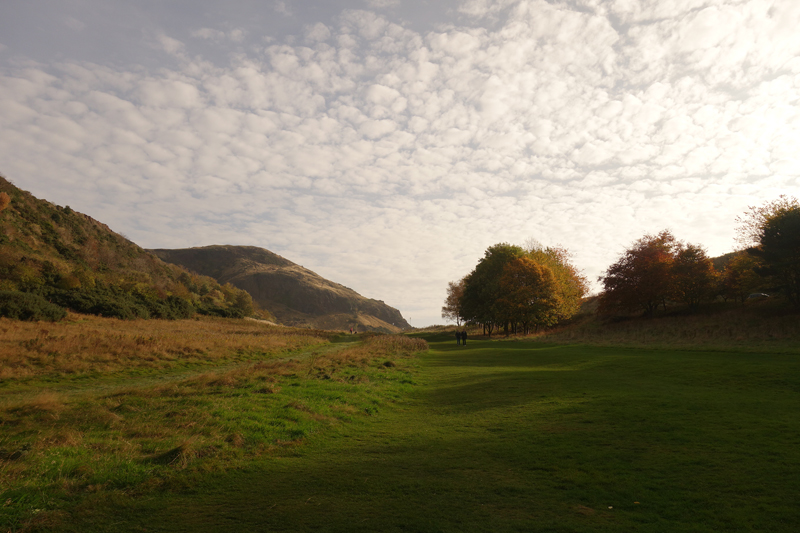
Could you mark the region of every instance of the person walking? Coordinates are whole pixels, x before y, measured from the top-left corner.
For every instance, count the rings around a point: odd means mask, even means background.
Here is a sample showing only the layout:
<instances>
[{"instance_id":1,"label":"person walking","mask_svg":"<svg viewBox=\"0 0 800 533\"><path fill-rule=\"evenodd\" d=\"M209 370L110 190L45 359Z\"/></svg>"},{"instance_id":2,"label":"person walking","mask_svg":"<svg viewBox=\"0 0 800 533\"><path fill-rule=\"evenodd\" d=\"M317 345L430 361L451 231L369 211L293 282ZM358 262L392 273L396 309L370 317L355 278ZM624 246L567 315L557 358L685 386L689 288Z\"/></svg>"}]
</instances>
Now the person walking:
<instances>
[{"instance_id":1,"label":"person walking","mask_svg":"<svg viewBox=\"0 0 800 533\"><path fill-rule=\"evenodd\" d=\"M455 333L455 334L457 342L457 346L461 344L461 334L457 329Z\"/></svg>"},{"instance_id":2,"label":"person walking","mask_svg":"<svg viewBox=\"0 0 800 533\"><path fill-rule=\"evenodd\" d=\"M465 330L461 333L462 343L464 345L466 345L467 339L467 331Z\"/></svg>"}]
</instances>

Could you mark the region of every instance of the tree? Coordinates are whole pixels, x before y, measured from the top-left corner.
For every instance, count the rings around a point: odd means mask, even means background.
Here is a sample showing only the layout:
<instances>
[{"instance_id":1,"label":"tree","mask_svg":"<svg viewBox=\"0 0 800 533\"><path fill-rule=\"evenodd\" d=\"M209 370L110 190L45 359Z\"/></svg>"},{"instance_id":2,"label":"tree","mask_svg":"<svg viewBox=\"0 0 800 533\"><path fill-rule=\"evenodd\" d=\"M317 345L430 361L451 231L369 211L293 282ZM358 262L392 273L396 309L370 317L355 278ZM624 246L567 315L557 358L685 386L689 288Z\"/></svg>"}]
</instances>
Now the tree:
<instances>
[{"instance_id":1,"label":"tree","mask_svg":"<svg viewBox=\"0 0 800 533\"><path fill-rule=\"evenodd\" d=\"M0 192L0 212L7 208L10 203L11 203L11 199L9 195L8 194L4 192Z\"/></svg>"},{"instance_id":2,"label":"tree","mask_svg":"<svg viewBox=\"0 0 800 533\"><path fill-rule=\"evenodd\" d=\"M556 313L558 320L569 319L579 311L583 297L588 293L588 281L571 262L571 253L563 247L544 247L534 241L529 240L527 244L527 257L551 269L554 277L557 306Z\"/></svg>"},{"instance_id":3,"label":"tree","mask_svg":"<svg viewBox=\"0 0 800 533\"><path fill-rule=\"evenodd\" d=\"M559 320L560 301L556 278L550 268L527 257L521 257L513 260L505 265L500 281L501 294L500 303L503 307L505 313L513 323L522 323L524 333L528 333L528 327L552 326Z\"/></svg>"},{"instance_id":4,"label":"tree","mask_svg":"<svg viewBox=\"0 0 800 533\"><path fill-rule=\"evenodd\" d=\"M734 256L725 267L722 277L722 292L724 298L731 298L735 301L738 300L743 303L749 294L754 293L763 281L756 271L758 267L758 261L754 256L745 252L741 252Z\"/></svg>"},{"instance_id":5,"label":"tree","mask_svg":"<svg viewBox=\"0 0 800 533\"><path fill-rule=\"evenodd\" d=\"M672 291L671 275L675 249L678 244L675 238L670 232L665 230L656 235L646 235L634 243L632 247L625 251L621 258L607 269L605 275L599 278L605 288L600 298L600 311L605 313L619 310L630 311L641 308L647 316L652 316L659 305L666 306L666 301Z\"/></svg>"},{"instance_id":6,"label":"tree","mask_svg":"<svg viewBox=\"0 0 800 533\"><path fill-rule=\"evenodd\" d=\"M445 304L442 308L442 318L456 321L457 326L460 327L463 316L461 308L461 302L463 298L465 283L465 278L463 278L457 282L448 282L447 295Z\"/></svg>"},{"instance_id":7,"label":"tree","mask_svg":"<svg viewBox=\"0 0 800 533\"><path fill-rule=\"evenodd\" d=\"M703 247L691 244L678 244L672 267L672 281L674 285L674 296L685 303L691 308L696 308L702 300L710 297L715 289L716 273L712 262Z\"/></svg>"},{"instance_id":8,"label":"tree","mask_svg":"<svg viewBox=\"0 0 800 533\"><path fill-rule=\"evenodd\" d=\"M500 301L501 293L500 281L505 265L515 259L524 255L522 247L503 243L489 247L472 272L464 278L464 292L461 304L462 317L468 321L484 325L490 335L495 326L504 322L508 318Z\"/></svg>"},{"instance_id":9,"label":"tree","mask_svg":"<svg viewBox=\"0 0 800 533\"><path fill-rule=\"evenodd\" d=\"M795 307L800 307L800 202L795 198L782 195L779 199L768 203L761 207L750 207L745 216L736 220L742 224L738 227L740 242L745 245L754 245L746 251L759 259L761 266L755 270L760 275L767 277L777 289L781 291Z\"/></svg>"}]
</instances>

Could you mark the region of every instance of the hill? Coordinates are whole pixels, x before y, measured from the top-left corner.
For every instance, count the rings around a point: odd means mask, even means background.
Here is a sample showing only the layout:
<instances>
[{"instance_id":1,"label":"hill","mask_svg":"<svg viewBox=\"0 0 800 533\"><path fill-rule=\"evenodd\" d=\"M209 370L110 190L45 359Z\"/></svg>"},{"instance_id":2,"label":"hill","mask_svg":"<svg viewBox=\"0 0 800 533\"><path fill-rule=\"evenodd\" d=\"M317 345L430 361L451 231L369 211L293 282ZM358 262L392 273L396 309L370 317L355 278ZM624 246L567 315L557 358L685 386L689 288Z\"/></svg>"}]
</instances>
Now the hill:
<instances>
[{"instance_id":1,"label":"hill","mask_svg":"<svg viewBox=\"0 0 800 533\"><path fill-rule=\"evenodd\" d=\"M366 330L389 332L397 332L411 327L397 310L380 301L366 298L349 288L329 280L266 249L248 246L215 246L171 250L165 249L150 250L164 261L179 265L197 273L213 277L221 283L229 283L248 292L258 304L267 308L284 324L298 326L308 326L324 329L347 329L356 325L360 331Z\"/></svg>"},{"instance_id":2,"label":"hill","mask_svg":"<svg viewBox=\"0 0 800 533\"><path fill-rule=\"evenodd\" d=\"M243 316L253 312L252 300L246 292L231 286L222 285L212 278L194 275L175 265L165 263L157 257L88 215L37 198L0 176L0 288L6 300L28 301L38 298L79 312L124 318L182 318L197 312L226 316ZM26 298L14 298L24 294Z\"/></svg>"}]
</instances>

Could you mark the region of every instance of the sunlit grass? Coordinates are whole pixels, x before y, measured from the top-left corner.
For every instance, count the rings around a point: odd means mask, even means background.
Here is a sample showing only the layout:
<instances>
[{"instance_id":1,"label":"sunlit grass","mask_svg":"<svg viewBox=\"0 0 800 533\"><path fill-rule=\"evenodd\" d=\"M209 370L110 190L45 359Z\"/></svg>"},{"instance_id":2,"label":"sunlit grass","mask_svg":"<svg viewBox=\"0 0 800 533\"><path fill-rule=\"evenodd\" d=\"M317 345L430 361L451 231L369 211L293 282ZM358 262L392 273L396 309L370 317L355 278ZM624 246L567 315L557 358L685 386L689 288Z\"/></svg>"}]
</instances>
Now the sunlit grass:
<instances>
[{"instance_id":1,"label":"sunlit grass","mask_svg":"<svg viewBox=\"0 0 800 533\"><path fill-rule=\"evenodd\" d=\"M768 302L750 302L746 304L709 305L703 312L682 314L678 313L652 318L631 317L623 320L617 320L589 315L578 317L574 323L535 334L529 337L545 343L576 343L611 346L628 346L671 349L676 347L757 351L780 351L790 353L800 353L800 314Z\"/></svg>"},{"instance_id":2,"label":"sunlit grass","mask_svg":"<svg viewBox=\"0 0 800 533\"><path fill-rule=\"evenodd\" d=\"M215 363L254 354L276 354L327 342L332 334L324 331L276 327L270 327L255 321L199 317L194 320L149 320L127 321L83 315L70 314L65 321L58 323L23 322L0 318L0 380L15 380L34 377L108 373L136 369L164 369L193 363Z\"/></svg>"},{"instance_id":3,"label":"sunlit grass","mask_svg":"<svg viewBox=\"0 0 800 533\"><path fill-rule=\"evenodd\" d=\"M0 526L14 530L27 524L58 524L63 509L88 494L142 493L236 465L256 457L285 453L325 428L373 414L413 383L413 355L428 348L423 340L377 336L369 338L347 337L343 343L330 344L331 333L276 328L243 321L217 320L170 322L175 331L152 320L147 323L152 346L141 349L141 357L206 344L208 348L190 359L175 354L154 357L159 379L137 373L136 355L137 339L144 334L139 323L91 318L86 325L75 321L60 328L49 326L44 342L52 336L67 341L52 348L80 363L84 378L76 389L73 373L58 376L59 365L39 365L37 351L24 347L14 360L17 368L30 369L2 382L0 415ZM3 322L3 327L16 335L6 345L6 349L37 330L26 324ZM112 339L96 339L106 352L96 348L91 356L82 356L83 336L103 333ZM90 364L97 359L105 361L98 373ZM178 361L182 366L182 373L168 373Z\"/></svg>"}]
</instances>

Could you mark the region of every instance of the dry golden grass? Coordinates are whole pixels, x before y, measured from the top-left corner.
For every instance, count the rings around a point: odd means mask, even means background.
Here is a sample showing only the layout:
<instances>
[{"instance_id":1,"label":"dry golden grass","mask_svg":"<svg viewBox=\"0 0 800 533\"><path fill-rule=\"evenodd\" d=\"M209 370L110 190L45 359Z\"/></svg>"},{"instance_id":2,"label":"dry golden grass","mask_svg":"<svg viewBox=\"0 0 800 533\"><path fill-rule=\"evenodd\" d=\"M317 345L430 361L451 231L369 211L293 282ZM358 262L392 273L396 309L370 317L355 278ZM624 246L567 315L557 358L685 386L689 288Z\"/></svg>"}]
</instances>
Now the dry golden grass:
<instances>
[{"instance_id":1,"label":"dry golden grass","mask_svg":"<svg viewBox=\"0 0 800 533\"><path fill-rule=\"evenodd\" d=\"M265 354L280 353L328 342L330 332L268 326L254 321L212 318L208 317L176 321L154 320L127 321L91 316L71 314L61 323L21 322L0 318L0 379L17 379L56 374L106 373L120 370L169 368L183 363L218 362L238 354L255 353Z\"/></svg>"},{"instance_id":2,"label":"dry golden grass","mask_svg":"<svg viewBox=\"0 0 800 533\"><path fill-rule=\"evenodd\" d=\"M594 316L586 316L570 325L534 335L536 339L546 342L569 343L582 343L598 345L624 345L659 348L718 348L748 350L773 350L793 352L800 352L800 316L770 305L757 303L750 305L733 307L718 313L660 317L655 319L635 318L615 322L601 320Z\"/></svg>"},{"instance_id":3,"label":"dry golden grass","mask_svg":"<svg viewBox=\"0 0 800 533\"><path fill-rule=\"evenodd\" d=\"M428 350L428 344L425 340L399 335L381 335L368 338L362 343L344 350L312 355L309 371L317 370L334 369L341 366L352 366L357 367L367 365L376 359L392 356L393 357L406 355L410 356Z\"/></svg>"}]
</instances>

